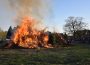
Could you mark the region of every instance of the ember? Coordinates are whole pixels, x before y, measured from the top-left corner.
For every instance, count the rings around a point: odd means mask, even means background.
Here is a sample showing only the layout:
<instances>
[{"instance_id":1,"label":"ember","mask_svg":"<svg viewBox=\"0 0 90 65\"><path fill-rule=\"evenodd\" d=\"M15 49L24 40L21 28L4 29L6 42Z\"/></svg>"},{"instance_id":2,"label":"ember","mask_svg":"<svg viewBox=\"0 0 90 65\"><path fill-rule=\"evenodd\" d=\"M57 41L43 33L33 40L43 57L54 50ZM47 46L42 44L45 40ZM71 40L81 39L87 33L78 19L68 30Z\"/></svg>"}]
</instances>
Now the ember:
<instances>
[{"instance_id":1,"label":"ember","mask_svg":"<svg viewBox=\"0 0 90 65\"><path fill-rule=\"evenodd\" d=\"M37 23L38 23L35 19L27 17L24 17L21 21L21 23L14 33L12 37L11 38L11 39L14 43L15 44L21 47L28 48L34 48L43 47L48 48L52 48L52 45L48 43L49 37L48 39L48 35L47 33L46 35L44 30L38 30L37 27Z\"/></svg>"}]
</instances>

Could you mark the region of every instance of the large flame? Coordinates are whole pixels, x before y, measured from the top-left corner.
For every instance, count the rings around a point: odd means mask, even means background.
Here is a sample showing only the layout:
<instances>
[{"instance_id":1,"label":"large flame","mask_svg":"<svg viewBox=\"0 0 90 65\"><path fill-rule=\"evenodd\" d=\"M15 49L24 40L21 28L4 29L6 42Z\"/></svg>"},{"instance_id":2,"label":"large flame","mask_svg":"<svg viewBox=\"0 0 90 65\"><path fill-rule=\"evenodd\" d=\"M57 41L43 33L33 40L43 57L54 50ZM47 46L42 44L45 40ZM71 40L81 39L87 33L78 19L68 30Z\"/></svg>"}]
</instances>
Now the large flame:
<instances>
[{"instance_id":1,"label":"large flame","mask_svg":"<svg viewBox=\"0 0 90 65\"><path fill-rule=\"evenodd\" d=\"M44 30L38 30L36 26L37 25L37 21L35 19L27 17L24 17L21 21L21 23L17 28L15 32L12 37L12 40L16 45L27 48L34 48L43 47L50 48L51 46L52 45L48 44L48 39L49 41L48 34L45 33Z\"/></svg>"}]
</instances>

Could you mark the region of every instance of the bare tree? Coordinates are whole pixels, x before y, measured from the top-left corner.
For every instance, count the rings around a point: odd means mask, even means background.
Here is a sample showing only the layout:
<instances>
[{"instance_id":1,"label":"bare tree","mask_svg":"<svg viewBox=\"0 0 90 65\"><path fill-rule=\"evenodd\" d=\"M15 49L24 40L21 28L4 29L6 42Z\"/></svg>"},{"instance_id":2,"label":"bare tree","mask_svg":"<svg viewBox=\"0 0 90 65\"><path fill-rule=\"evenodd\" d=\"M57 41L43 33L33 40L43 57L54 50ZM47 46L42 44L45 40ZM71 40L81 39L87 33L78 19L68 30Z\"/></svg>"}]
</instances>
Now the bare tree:
<instances>
[{"instance_id":1,"label":"bare tree","mask_svg":"<svg viewBox=\"0 0 90 65\"><path fill-rule=\"evenodd\" d=\"M65 32L74 36L76 31L85 29L86 28L86 24L87 23L83 22L83 18L81 17L75 17L71 16L67 18L65 22L67 23L64 25L64 28Z\"/></svg>"}]
</instances>

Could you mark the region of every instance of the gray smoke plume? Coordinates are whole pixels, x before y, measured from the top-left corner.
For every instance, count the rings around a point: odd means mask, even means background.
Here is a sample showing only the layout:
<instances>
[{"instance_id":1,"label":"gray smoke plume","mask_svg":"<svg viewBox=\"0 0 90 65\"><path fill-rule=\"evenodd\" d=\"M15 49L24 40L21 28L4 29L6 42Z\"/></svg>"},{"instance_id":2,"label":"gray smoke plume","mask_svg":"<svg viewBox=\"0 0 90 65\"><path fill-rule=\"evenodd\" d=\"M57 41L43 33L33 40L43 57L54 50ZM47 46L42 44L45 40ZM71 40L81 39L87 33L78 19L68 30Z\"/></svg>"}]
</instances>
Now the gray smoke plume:
<instances>
[{"instance_id":1,"label":"gray smoke plume","mask_svg":"<svg viewBox=\"0 0 90 65\"><path fill-rule=\"evenodd\" d=\"M12 10L16 11L17 15L17 18L22 18L24 16L30 16L34 17L38 19L42 19L49 16L51 12L51 5L50 7L51 1L49 0L8 0L11 8L12 8Z\"/></svg>"}]
</instances>

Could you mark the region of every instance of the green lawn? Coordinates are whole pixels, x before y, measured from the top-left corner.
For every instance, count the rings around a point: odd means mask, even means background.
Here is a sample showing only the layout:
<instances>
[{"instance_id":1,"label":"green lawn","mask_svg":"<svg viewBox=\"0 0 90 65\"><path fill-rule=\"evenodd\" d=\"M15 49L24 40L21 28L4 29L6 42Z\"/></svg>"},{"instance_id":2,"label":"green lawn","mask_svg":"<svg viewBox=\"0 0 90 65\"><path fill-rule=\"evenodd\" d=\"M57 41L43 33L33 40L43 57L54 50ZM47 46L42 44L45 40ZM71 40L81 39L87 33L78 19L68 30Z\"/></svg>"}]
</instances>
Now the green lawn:
<instances>
[{"instance_id":1,"label":"green lawn","mask_svg":"<svg viewBox=\"0 0 90 65\"><path fill-rule=\"evenodd\" d=\"M35 49L0 49L0 65L90 65L90 45L84 44L78 44L73 46L67 47L62 47L49 49L45 49L43 48L39 50Z\"/></svg>"}]
</instances>

